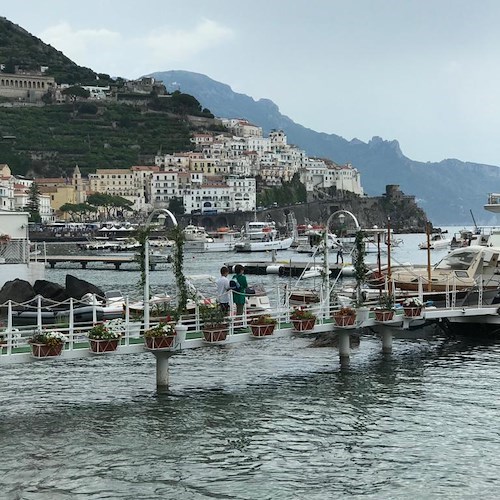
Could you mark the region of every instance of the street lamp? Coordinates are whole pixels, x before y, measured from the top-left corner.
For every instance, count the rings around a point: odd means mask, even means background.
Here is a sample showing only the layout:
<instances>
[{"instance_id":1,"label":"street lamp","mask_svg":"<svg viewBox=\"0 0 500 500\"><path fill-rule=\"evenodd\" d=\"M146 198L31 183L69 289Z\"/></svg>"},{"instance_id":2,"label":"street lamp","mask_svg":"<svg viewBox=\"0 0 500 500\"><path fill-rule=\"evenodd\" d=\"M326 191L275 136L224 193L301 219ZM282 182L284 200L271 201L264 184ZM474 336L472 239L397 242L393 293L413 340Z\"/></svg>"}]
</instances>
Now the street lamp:
<instances>
[{"instance_id":1,"label":"street lamp","mask_svg":"<svg viewBox=\"0 0 500 500\"><path fill-rule=\"evenodd\" d=\"M341 225L344 223L346 215L349 215L353 220L356 228L356 232L360 230L360 226L358 221L356 217L350 212L346 210L339 210L332 213L327 220L325 229L324 244L324 264L325 280L326 292L325 296L327 311L329 314L330 302L330 279L329 256L329 249L328 247L329 243L328 239L329 227L331 221L334 217L338 217L338 219Z\"/></svg>"},{"instance_id":2,"label":"street lamp","mask_svg":"<svg viewBox=\"0 0 500 500\"><path fill-rule=\"evenodd\" d=\"M144 268L145 272L144 287L144 329L145 331L149 329L150 312L149 307L150 298L149 287L149 235L147 232L144 243ZM170 216L170 217L175 227L178 223L173 213L166 209L155 209L149 216L145 225L145 229L148 230L153 219L156 214L159 212L158 219L163 225L166 219L166 214Z\"/></svg>"}]
</instances>

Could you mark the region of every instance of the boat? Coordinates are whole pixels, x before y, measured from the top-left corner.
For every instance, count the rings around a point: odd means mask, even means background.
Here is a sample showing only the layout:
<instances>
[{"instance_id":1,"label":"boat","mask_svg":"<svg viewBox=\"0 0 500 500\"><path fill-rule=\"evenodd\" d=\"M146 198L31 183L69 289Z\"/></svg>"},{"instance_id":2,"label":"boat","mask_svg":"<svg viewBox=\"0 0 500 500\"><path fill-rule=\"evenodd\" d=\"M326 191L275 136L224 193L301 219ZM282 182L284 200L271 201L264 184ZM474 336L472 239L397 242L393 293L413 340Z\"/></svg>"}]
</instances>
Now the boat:
<instances>
[{"instance_id":1,"label":"boat","mask_svg":"<svg viewBox=\"0 0 500 500\"><path fill-rule=\"evenodd\" d=\"M185 250L191 252L224 252L233 251L236 243L241 240L241 232L232 230L228 228L220 228L215 232L207 233L203 227L204 234L199 231L199 226L198 228L195 239L185 242Z\"/></svg>"},{"instance_id":2,"label":"boat","mask_svg":"<svg viewBox=\"0 0 500 500\"><path fill-rule=\"evenodd\" d=\"M298 244L295 250L298 253L302 253L311 255L322 252L324 248L324 232L313 229L309 229L298 238ZM328 248L333 250L338 248L337 238L335 234L329 233L328 236Z\"/></svg>"},{"instance_id":3,"label":"boat","mask_svg":"<svg viewBox=\"0 0 500 500\"><path fill-rule=\"evenodd\" d=\"M274 222L246 222L241 240L234 244L234 250L238 252L252 252L257 251L284 250L290 248L294 239L292 236L283 238L279 236Z\"/></svg>"},{"instance_id":4,"label":"boat","mask_svg":"<svg viewBox=\"0 0 500 500\"><path fill-rule=\"evenodd\" d=\"M438 249L443 249L449 247L451 244L451 239L448 238L441 233L432 234L429 240L429 249L435 250ZM422 242L418 245L419 249L428 249L428 244L427 240Z\"/></svg>"},{"instance_id":5,"label":"boat","mask_svg":"<svg viewBox=\"0 0 500 500\"><path fill-rule=\"evenodd\" d=\"M441 292L451 290L471 290L481 284L484 290L497 290L500 284L500 275L497 270L498 261L500 254L500 246L483 246L475 245L451 250L448 254L430 269L430 287L429 283L429 271L427 266L406 266L392 267L391 274L391 279L397 289L412 291L418 291L419 287L425 291Z\"/></svg>"}]
</instances>

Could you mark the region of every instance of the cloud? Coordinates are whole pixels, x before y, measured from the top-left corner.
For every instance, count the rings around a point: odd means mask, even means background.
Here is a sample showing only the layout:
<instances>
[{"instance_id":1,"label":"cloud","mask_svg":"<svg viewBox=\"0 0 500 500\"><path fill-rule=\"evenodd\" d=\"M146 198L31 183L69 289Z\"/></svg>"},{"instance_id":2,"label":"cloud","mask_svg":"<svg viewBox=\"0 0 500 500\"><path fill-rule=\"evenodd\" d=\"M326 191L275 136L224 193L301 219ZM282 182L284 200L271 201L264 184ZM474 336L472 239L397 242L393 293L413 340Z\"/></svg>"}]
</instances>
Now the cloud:
<instances>
[{"instance_id":1,"label":"cloud","mask_svg":"<svg viewBox=\"0 0 500 500\"><path fill-rule=\"evenodd\" d=\"M232 30L209 19L204 19L190 29L185 29L169 26L130 36L106 29L88 29L74 30L68 22L61 22L47 29L40 34L41 39L63 53L78 64L89 67L98 72L104 72L115 76L134 77L155 71L171 69L172 64L182 63L187 66L190 60L205 52L214 48L232 38L234 34Z\"/></svg>"}]
</instances>

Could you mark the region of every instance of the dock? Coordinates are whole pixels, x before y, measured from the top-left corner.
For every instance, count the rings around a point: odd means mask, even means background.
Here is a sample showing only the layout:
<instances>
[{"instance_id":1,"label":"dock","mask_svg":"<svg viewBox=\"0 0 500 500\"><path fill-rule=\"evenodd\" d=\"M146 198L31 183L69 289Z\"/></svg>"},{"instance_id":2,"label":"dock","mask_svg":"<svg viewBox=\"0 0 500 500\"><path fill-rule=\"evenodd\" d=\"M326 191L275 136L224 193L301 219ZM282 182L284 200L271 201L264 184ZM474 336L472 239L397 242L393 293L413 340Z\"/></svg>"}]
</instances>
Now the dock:
<instances>
[{"instance_id":1,"label":"dock","mask_svg":"<svg viewBox=\"0 0 500 500\"><path fill-rule=\"evenodd\" d=\"M283 260L281 261L252 261L226 262L224 265L228 268L230 273L234 272L234 268L237 264L241 264L245 269L245 274L252 275L260 275L273 274L281 276L286 276L299 277L305 272L303 271L319 268L323 268L324 265L321 261L315 264L310 262L302 261ZM343 268L343 264L330 264L329 267L331 277L337 277Z\"/></svg>"},{"instance_id":2,"label":"dock","mask_svg":"<svg viewBox=\"0 0 500 500\"><path fill-rule=\"evenodd\" d=\"M122 264L138 264L137 259L135 255L101 256L75 255L48 255L42 258L34 258L33 261L42 262L49 264L51 268L55 268L55 265L61 263L79 263L82 269L86 269L89 264L97 263L113 265L116 270L120 270ZM170 263L170 257L161 255L151 255L149 266L151 270L154 270L157 264Z\"/></svg>"}]
</instances>

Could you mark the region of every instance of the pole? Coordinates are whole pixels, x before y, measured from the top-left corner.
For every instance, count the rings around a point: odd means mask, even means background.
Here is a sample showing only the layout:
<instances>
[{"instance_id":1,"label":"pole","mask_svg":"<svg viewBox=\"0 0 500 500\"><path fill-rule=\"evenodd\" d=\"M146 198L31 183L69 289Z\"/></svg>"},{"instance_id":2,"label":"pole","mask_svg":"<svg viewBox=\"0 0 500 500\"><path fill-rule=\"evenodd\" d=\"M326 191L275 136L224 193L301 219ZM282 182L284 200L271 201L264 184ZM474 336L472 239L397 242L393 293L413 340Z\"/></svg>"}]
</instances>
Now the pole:
<instances>
[{"instance_id":1,"label":"pole","mask_svg":"<svg viewBox=\"0 0 500 500\"><path fill-rule=\"evenodd\" d=\"M387 252L388 256L387 271L387 276L388 288L389 296L392 292L391 287L391 234L390 219L390 215L387 219Z\"/></svg>"},{"instance_id":2,"label":"pole","mask_svg":"<svg viewBox=\"0 0 500 500\"><path fill-rule=\"evenodd\" d=\"M150 315L149 304L150 300L149 291L149 237L146 237L144 244L145 255L144 258L145 273L144 290L143 310L144 328L145 331L149 329L150 323Z\"/></svg>"},{"instance_id":3,"label":"pole","mask_svg":"<svg viewBox=\"0 0 500 500\"><path fill-rule=\"evenodd\" d=\"M428 220L426 223L426 227L427 249L427 267L428 281L427 290L428 292L432 291L431 276L431 269L430 242L430 223Z\"/></svg>"},{"instance_id":4,"label":"pole","mask_svg":"<svg viewBox=\"0 0 500 500\"><path fill-rule=\"evenodd\" d=\"M330 275L329 260L328 237L329 226L330 218L329 218L326 225L325 230L324 255L324 261L325 283L325 297L326 309L324 317L328 317L330 313Z\"/></svg>"}]
</instances>

